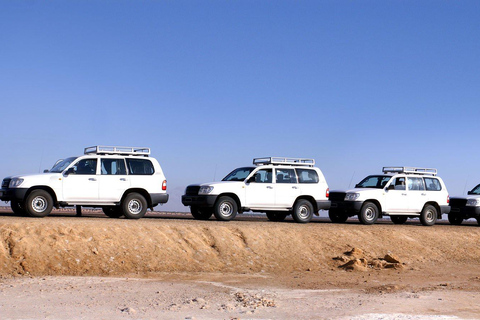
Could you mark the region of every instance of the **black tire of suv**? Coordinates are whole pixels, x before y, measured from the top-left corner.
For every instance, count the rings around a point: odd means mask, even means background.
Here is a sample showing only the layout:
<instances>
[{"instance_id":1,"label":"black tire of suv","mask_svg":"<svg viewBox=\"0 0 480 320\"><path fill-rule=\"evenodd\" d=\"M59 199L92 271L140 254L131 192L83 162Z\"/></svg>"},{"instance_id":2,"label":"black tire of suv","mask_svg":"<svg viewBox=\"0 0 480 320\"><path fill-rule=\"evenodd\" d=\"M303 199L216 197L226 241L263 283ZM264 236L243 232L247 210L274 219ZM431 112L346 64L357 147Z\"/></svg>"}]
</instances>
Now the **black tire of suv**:
<instances>
[{"instance_id":1,"label":"black tire of suv","mask_svg":"<svg viewBox=\"0 0 480 320\"><path fill-rule=\"evenodd\" d=\"M303 199L299 199L301 200L296 201L293 208L292 216L295 222L300 223L306 223L310 222L313 217L314 212L314 208L311 202L307 200Z\"/></svg>"},{"instance_id":2,"label":"black tire of suv","mask_svg":"<svg viewBox=\"0 0 480 320\"><path fill-rule=\"evenodd\" d=\"M334 223L344 223L347 221L348 217L348 215L344 213L342 213L338 210L334 210L330 209L329 212L329 216L330 220Z\"/></svg>"},{"instance_id":3,"label":"black tire of suv","mask_svg":"<svg viewBox=\"0 0 480 320\"><path fill-rule=\"evenodd\" d=\"M225 196L221 196L216 202L214 208L214 214L217 220L224 221L229 221L235 218L238 209L235 200L234 201L231 197Z\"/></svg>"},{"instance_id":4,"label":"black tire of suv","mask_svg":"<svg viewBox=\"0 0 480 320\"><path fill-rule=\"evenodd\" d=\"M209 208L203 208L201 209L197 207L194 206L190 208L190 211L195 220L209 220L210 218L213 214L213 210Z\"/></svg>"},{"instance_id":5,"label":"black tire of suv","mask_svg":"<svg viewBox=\"0 0 480 320\"><path fill-rule=\"evenodd\" d=\"M119 218L124 215L123 214L122 209L118 206L105 206L107 207L102 207L102 211L103 211L105 215L111 218Z\"/></svg>"},{"instance_id":6,"label":"black tire of suv","mask_svg":"<svg viewBox=\"0 0 480 320\"><path fill-rule=\"evenodd\" d=\"M457 215L449 213L448 216L448 220L450 224L455 225L461 225L464 219L461 217Z\"/></svg>"},{"instance_id":7,"label":"black tire of suv","mask_svg":"<svg viewBox=\"0 0 480 320\"><path fill-rule=\"evenodd\" d=\"M362 207L358 216L360 222L365 225L370 225L374 224L377 220L379 216L379 210L377 206L374 203L370 202L365 202Z\"/></svg>"},{"instance_id":8,"label":"black tire of suv","mask_svg":"<svg viewBox=\"0 0 480 320\"><path fill-rule=\"evenodd\" d=\"M478 225L480 225L480 217L476 217L478 218L475 218L477 222Z\"/></svg>"},{"instance_id":9,"label":"black tire of suv","mask_svg":"<svg viewBox=\"0 0 480 320\"><path fill-rule=\"evenodd\" d=\"M44 217L48 215L52 211L53 207L53 200L51 195L47 191L43 190L33 190L27 197L25 203L25 209L28 215L32 217Z\"/></svg>"},{"instance_id":10,"label":"black tire of suv","mask_svg":"<svg viewBox=\"0 0 480 320\"><path fill-rule=\"evenodd\" d=\"M435 207L431 205L426 205L423 209L420 215L420 222L425 226L432 226L436 223L437 217L437 211Z\"/></svg>"},{"instance_id":11,"label":"black tire of suv","mask_svg":"<svg viewBox=\"0 0 480 320\"><path fill-rule=\"evenodd\" d=\"M408 220L408 216L398 215L396 216L390 216L391 221L395 224L404 224Z\"/></svg>"},{"instance_id":12,"label":"black tire of suv","mask_svg":"<svg viewBox=\"0 0 480 320\"><path fill-rule=\"evenodd\" d=\"M125 218L130 219L139 219L143 217L146 213L147 209L147 203L145 199L141 194L137 193L129 193L124 199L121 205L122 212L125 216Z\"/></svg>"},{"instance_id":13,"label":"black tire of suv","mask_svg":"<svg viewBox=\"0 0 480 320\"><path fill-rule=\"evenodd\" d=\"M279 211L269 211L265 213L267 214L266 215L269 221L279 222L284 221L288 213Z\"/></svg>"},{"instance_id":14,"label":"black tire of suv","mask_svg":"<svg viewBox=\"0 0 480 320\"><path fill-rule=\"evenodd\" d=\"M12 200L10 205L12 210L14 214L21 216L26 216L28 215L25 209L24 210L24 206L21 202L14 200Z\"/></svg>"}]
</instances>

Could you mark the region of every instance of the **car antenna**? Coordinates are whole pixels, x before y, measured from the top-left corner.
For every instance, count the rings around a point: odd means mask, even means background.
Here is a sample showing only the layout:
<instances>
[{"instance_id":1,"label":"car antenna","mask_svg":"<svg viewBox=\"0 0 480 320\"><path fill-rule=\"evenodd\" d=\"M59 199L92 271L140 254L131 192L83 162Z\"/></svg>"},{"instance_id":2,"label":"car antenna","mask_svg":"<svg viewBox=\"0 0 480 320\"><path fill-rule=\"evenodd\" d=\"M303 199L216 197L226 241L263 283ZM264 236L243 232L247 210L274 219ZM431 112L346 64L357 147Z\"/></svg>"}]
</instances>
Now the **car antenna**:
<instances>
[{"instance_id":1,"label":"car antenna","mask_svg":"<svg viewBox=\"0 0 480 320\"><path fill-rule=\"evenodd\" d=\"M351 184L355 174L355 171L354 171L351 178L349 185L348 189L349 187L350 189Z\"/></svg>"},{"instance_id":2,"label":"car antenna","mask_svg":"<svg viewBox=\"0 0 480 320\"><path fill-rule=\"evenodd\" d=\"M467 185L468 178L467 177L465 184L464 189L462 194L465 194L465 192Z\"/></svg>"},{"instance_id":3,"label":"car antenna","mask_svg":"<svg viewBox=\"0 0 480 320\"><path fill-rule=\"evenodd\" d=\"M44 150L46 149L42 149L42 151L39 167L39 172L38 170L39 174L41 172L42 162L43 164Z\"/></svg>"},{"instance_id":4,"label":"car antenna","mask_svg":"<svg viewBox=\"0 0 480 320\"><path fill-rule=\"evenodd\" d=\"M215 165L214 176L213 181L217 181L214 179L216 179L216 175L217 167L218 164Z\"/></svg>"}]
</instances>

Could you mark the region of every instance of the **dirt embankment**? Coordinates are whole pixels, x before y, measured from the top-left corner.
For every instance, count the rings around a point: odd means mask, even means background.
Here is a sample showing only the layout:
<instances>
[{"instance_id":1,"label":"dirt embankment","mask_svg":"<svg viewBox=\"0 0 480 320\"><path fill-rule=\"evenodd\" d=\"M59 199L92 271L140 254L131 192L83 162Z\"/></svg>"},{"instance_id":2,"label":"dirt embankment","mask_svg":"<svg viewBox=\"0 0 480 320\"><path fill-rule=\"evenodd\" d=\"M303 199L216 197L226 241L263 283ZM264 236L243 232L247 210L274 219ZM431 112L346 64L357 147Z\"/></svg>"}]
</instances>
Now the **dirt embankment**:
<instances>
[{"instance_id":1,"label":"dirt embankment","mask_svg":"<svg viewBox=\"0 0 480 320\"><path fill-rule=\"evenodd\" d=\"M477 262L480 255L478 244L480 237L480 227L440 225L432 227L424 227L416 224L398 225L387 223L370 226L364 226L357 223L345 224L331 224L327 220L315 221L304 226L290 222L275 223L264 220L222 222L149 217L136 221L95 217L49 217L41 219L26 218L3 215L0 219L0 275L7 275L126 275L130 274L143 275L158 272L257 272L280 273L296 271L317 271L327 269L333 270L348 261L337 259L353 248L362 249L363 267L375 267L367 261L382 260L388 254L393 254L405 268L414 269L426 264L457 263Z\"/></svg>"}]
</instances>

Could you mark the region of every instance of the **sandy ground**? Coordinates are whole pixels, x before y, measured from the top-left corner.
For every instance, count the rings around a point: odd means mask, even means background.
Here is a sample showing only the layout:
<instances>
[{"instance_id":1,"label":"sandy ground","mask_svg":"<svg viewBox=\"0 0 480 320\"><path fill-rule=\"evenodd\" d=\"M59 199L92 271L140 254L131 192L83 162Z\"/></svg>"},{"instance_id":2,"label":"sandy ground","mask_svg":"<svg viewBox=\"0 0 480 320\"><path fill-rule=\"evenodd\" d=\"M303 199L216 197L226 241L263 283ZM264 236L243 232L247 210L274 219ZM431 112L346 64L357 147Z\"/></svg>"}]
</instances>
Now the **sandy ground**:
<instances>
[{"instance_id":1,"label":"sandy ground","mask_svg":"<svg viewBox=\"0 0 480 320\"><path fill-rule=\"evenodd\" d=\"M43 219L16 217L8 210L0 210L0 319L353 319L480 319L480 228L472 221L456 227L443 222L431 227L421 226L418 220L409 221L406 225L394 225L387 219L373 226L364 226L353 220L345 224L332 224L326 218L315 219L311 224L301 225L288 221L281 223L268 222L264 216L242 216L232 222L196 221L184 214L150 213L143 219L137 221L107 218L97 211L84 211L83 217L75 217L73 211L59 211Z\"/></svg>"}]
</instances>

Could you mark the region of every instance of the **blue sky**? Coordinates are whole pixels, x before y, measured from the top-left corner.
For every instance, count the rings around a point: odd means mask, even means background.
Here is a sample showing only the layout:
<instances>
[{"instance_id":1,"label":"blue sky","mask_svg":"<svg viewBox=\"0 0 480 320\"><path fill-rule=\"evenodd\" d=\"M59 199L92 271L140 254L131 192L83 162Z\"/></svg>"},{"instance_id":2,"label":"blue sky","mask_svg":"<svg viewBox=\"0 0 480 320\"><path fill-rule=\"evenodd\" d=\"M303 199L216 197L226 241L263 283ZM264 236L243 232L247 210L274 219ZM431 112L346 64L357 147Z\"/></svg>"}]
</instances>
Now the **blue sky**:
<instances>
[{"instance_id":1,"label":"blue sky","mask_svg":"<svg viewBox=\"0 0 480 320\"><path fill-rule=\"evenodd\" d=\"M458 195L480 182L479 158L480 150L475 144L480 118L480 1L132 1L0 1L0 150L2 156L0 176L36 172L50 167L59 158L82 154L84 146L99 145L148 146L164 168L172 198L163 210L186 211L179 198L187 184L219 179L237 166L250 165L253 157L278 156L315 158L326 177L331 189L344 189L369 174L378 173L384 165L437 167L451 195Z\"/></svg>"}]
</instances>

